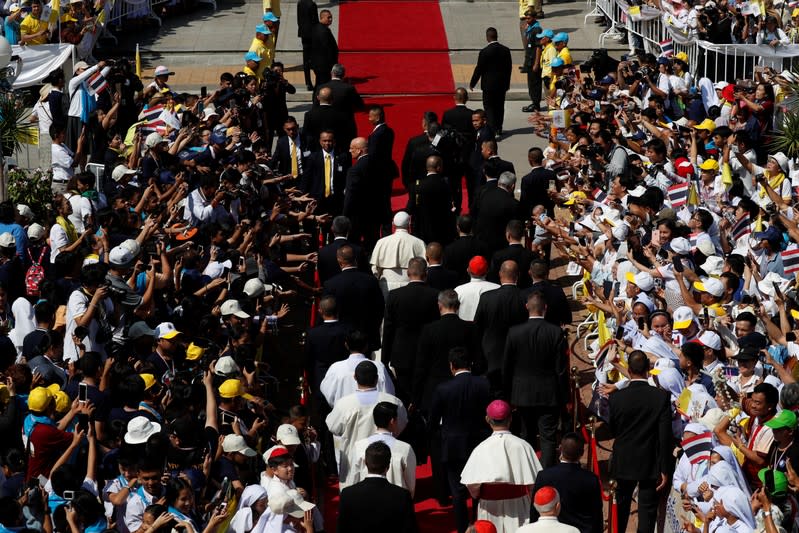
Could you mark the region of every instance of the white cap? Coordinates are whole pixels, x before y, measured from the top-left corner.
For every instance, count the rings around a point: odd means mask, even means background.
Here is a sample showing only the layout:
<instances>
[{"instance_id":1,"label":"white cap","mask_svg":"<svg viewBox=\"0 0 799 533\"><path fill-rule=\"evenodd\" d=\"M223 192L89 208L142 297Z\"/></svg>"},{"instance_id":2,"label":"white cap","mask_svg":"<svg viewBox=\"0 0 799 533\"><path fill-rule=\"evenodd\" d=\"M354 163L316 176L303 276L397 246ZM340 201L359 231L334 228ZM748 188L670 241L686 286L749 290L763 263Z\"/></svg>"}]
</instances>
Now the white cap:
<instances>
[{"instance_id":1,"label":"white cap","mask_svg":"<svg viewBox=\"0 0 799 533\"><path fill-rule=\"evenodd\" d=\"M409 214L404 211L398 211L393 218L393 225L397 228L408 228L410 222L410 218Z\"/></svg>"},{"instance_id":2,"label":"white cap","mask_svg":"<svg viewBox=\"0 0 799 533\"><path fill-rule=\"evenodd\" d=\"M244 286L243 291L248 297L252 298L260 296L267 290L264 283L262 283L258 278L252 278L247 281ZM271 290L271 285L270 285L268 290Z\"/></svg>"},{"instance_id":3,"label":"white cap","mask_svg":"<svg viewBox=\"0 0 799 533\"><path fill-rule=\"evenodd\" d=\"M28 219L31 220L35 218L35 214L30 207L24 204L17 204L16 208L19 215Z\"/></svg>"},{"instance_id":4,"label":"white cap","mask_svg":"<svg viewBox=\"0 0 799 533\"><path fill-rule=\"evenodd\" d=\"M713 243L710 239L699 239L696 246L697 250L706 256L711 256L717 252Z\"/></svg>"},{"instance_id":5,"label":"white cap","mask_svg":"<svg viewBox=\"0 0 799 533\"><path fill-rule=\"evenodd\" d=\"M701 281L697 281L693 283L694 288L701 292L704 292L710 294L715 297L720 297L724 294L725 288L723 283L717 278L708 277Z\"/></svg>"},{"instance_id":6,"label":"white cap","mask_svg":"<svg viewBox=\"0 0 799 533\"><path fill-rule=\"evenodd\" d=\"M286 446L295 445L299 445L301 442L296 427L290 424L283 424L278 427L276 434L276 440L280 443Z\"/></svg>"},{"instance_id":7,"label":"white cap","mask_svg":"<svg viewBox=\"0 0 799 533\"><path fill-rule=\"evenodd\" d=\"M682 255L686 255L691 252L691 248L690 241L683 237L679 237L671 240L669 244L672 250L675 254Z\"/></svg>"},{"instance_id":8,"label":"white cap","mask_svg":"<svg viewBox=\"0 0 799 533\"><path fill-rule=\"evenodd\" d=\"M214 373L221 376L229 377L238 375L240 373L240 369L233 358L230 356L222 356L216 363L214 367Z\"/></svg>"},{"instance_id":9,"label":"white cap","mask_svg":"<svg viewBox=\"0 0 799 533\"><path fill-rule=\"evenodd\" d=\"M124 437L124 441L129 444L141 444L146 443L149 438L161 430L161 425L143 416L137 416L130 420L127 425L127 430Z\"/></svg>"},{"instance_id":10,"label":"white cap","mask_svg":"<svg viewBox=\"0 0 799 533\"><path fill-rule=\"evenodd\" d=\"M203 119L207 120L210 116L219 116L219 114L215 109L214 107L208 107L203 110Z\"/></svg>"},{"instance_id":11,"label":"white cap","mask_svg":"<svg viewBox=\"0 0 799 533\"><path fill-rule=\"evenodd\" d=\"M130 251L130 252L135 258L139 255L141 251L141 247L139 243L134 239L127 239L121 243L120 246L125 248Z\"/></svg>"},{"instance_id":12,"label":"white cap","mask_svg":"<svg viewBox=\"0 0 799 533\"><path fill-rule=\"evenodd\" d=\"M163 322L158 325L155 329L155 334L156 338L161 339L171 339L175 337L181 333L175 328L174 323L168 322Z\"/></svg>"},{"instance_id":13,"label":"white cap","mask_svg":"<svg viewBox=\"0 0 799 533\"><path fill-rule=\"evenodd\" d=\"M258 454L256 451L248 446L243 436L236 434L229 434L224 437L222 445L223 452L230 453L240 453L248 457L254 457Z\"/></svg>"},{"instance_id":14,"label":"white cap","mask_svg":"<svg viewBox=\"0 0 799 533\"><path fill-rule=\"evenodd\" d=\"M148 148L152 148L162 143L167 142L167 140L162 137L159 133L153 132L148 135L145 140L145 146Z\"/></svg>"},{"instance_id":15,"label":"white cap","mask_svg":"<svg viewBox=\"0 0 799 533\"><path fill-rule=\"evenodd\" d=\"M687 306L681 306L676 309L673 315L673 329L683 329L688 328L692 324L695 319L695 315L691 308Z\"/></svg>"},{"instance_id":16,"label":"white cap","mask_svg":"<svg viewBox=\"0 0 799 533\"><path fill-rule=\"evenodd\" d=\"M642 185L638 185L633 189L628 191L628 194L633 197L639 197L643 195L646 191L646 188Z\"/></svg>"},{"instance_id":17,"label":"white cap","mask_svg":"<svg viewBox=\"0 0 799 533\"><path fill-rule=\"evenodd\" d=\"M641 291L647 292L651 291L654 287L654 280L652 276L647 272L639 272L633 276L632 272L628 272L625 276L628 282L632 283L638 287Z\"/></svg>"},{"instance_id":18,"label":"white cap","mask_svg":"<svg viewBox=\"0 0 799 533\"><path fill-rule=\"evenodd\" d=\"M716 333L712 331L705 331L699 336L698 340L703 346L708 347L714 350L720 350L722 346L721 340L720 336Z\"/></svg>"},{"instance_id":19,"label":"white cap","mask_svg":"<svg viewBox=\"0 0 799 533\"><path fill-rule=\"evenodd\" d=\"M221 307L221 312L223 316L235 315L239 318L246 319L252 316L242 310L240 305L238 301L232 299L224 302Z\"/></svg>"},{"instance_id":20,"label":"white cap","mask_svg":"<svg viewBox=\"0 0 799 533\"><path fill-rule=\"evenodd\" d=\"M127 175L133 175L137 173L137 170L127 168L124 164L120 164L115 167L112 173L112 177L113 181L118 182L123 179Z\"/></svg>"},{"instance_id":21,"label":"white cap","mask_svg":"<svg viewBox=\"0 0 799 533\"><path fill-rule=\"evenodd\" d=\"M135 256L131 253L129 249L121 245L112 248L109 254L109 263L114 266L127 267L131 265L135 259Z\"/></svg>"},{"instance_id":22,"label":"white cap","mask_svg":"<svg viewBox=\"0 0 799 533\"><path fill-rule=\"evenodd\" d=\"M5 232L0 235L0 247L5 248L10 248L16 246L16 241L13 235L9 232Z\"/></svg>"},{"instance_id":23,"label":"white cap","mask_svg":"<svg viewBox=\"0 0 799 533\"><path fill-rule=\"evenodd\" d=\"M717 82L713 85L714 89L718 90L722 90L727 87L729 83L725 81L720 81L718 82Z\"/></svg>"},{"instance_id":24,"label":"white cap","mask_svg":"<svg viewBox=\"0 0 799 533\"><path fill-rule=\"evenodd\" d=\"M707 274L711 276L719 276L722 274L724 262L724 259L718 256L713 255L708 257L705 262L701 266L702 270Z\"/></svg>"},{"instance_id":25,"label":"white cap","mask_svg":"<svg viewBox=\"0 0 799 533\"><path fill-rule=\"evenodd\" d=\"M46 231L43 226L37 223L33 223L28 227L27 232L28 239L32 241L37 241L42 239L46 236Z\"/></svg>"}]
</instances>

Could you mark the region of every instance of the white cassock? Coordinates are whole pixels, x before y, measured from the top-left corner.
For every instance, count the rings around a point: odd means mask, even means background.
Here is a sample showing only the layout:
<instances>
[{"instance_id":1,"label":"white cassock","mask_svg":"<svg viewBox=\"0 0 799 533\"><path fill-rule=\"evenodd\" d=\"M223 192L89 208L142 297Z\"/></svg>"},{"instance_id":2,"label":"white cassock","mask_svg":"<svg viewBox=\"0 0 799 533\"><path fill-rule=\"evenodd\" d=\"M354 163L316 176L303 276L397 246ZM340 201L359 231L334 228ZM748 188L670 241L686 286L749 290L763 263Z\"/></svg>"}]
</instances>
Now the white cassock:
<instances>
[{"instance_id":1,"label":"white cassock","mask_svg":"<svg viewBox=\"0 0 799 533\"><path fill-rule=\"evenodd\" d=\"M388 291L401 287L408 283L407 270L409 260L415 257L425 257L426 250L424 241L410 234L404 229L397 228L393 234L382 238L377 241L370 260L373 273L381 280L381 284Z\"/></svg>"},{"instance_id":2,"label":"white cassock","mask_svg":"<svg viewBox=\"0 0 799 533\"><path fill-rule=\"evenodd\" d=\"M473 497L480 498L478 510L478 519L488 520L494 524L498 533L513 533L520 527L529 522L531 502L529 490L534 484L537 474L541 469L540 463L532 447L524 440L513 435L508 431L495 431L492 435L479 444L472 452L461 474L461 483L466 486ZM517 497L498 499L496 494L507 493L520 493Z\"/></svg>"},{"instance_id":3,"label":"white cassock","mask_svg":"<svg viewBox=\"0 0 799 533\"><path fill-rule=\"evenodd\" d=\"M368 360L373 362L377 366L378 372L378 379L377 390L393 395L395 391L393 382L382 362L369 359L363 354L352 353L347 359L332 364L327 371L320 385L320 390L330 406L334 406L339 399L353 393L358 389L354 376L355 369L360 362Z\"/></svg>"},{"instance_id":4,"label":"white cassock","mask_svg":"<svg viewBox=\"0 0 799 533\"><path fill-rule=\"evenodd\" d=\"M407 489L413 498L415 489L416 477L415 478L416 460L415 453L409 444L396 438L389 431L378 430L378 432L355 443L353 454L350 461L351 467L345 486L353 485L366 478L368 471L364 462L366 449L373 442L381 441L387 444L391 450L391 463L385 477L390 483Z\"/></svg>"},{"instance_id":5,"label":"white cassock","mask_svg":"<svg viewBox=\"0 0 799 533\"><path fill-rule=\"evenodd\" d=\"M380 402L389 402L398 406L397 433L401 432L407 424L407 412L401 401L396 397L390 394L381 392L375 389L359 390L352 394L340 398L335 404L325 420L329 430L334 437L334 444L338 453L340 482L345 482L348 478L350 467L350 462L356 442L372 435L377 429L373 420L373 407Z\"/></svg>"},{"instance_id":6,"label":"white cassock","mask_svg":"<svg viewBox=\"0 0 799 533\"><path fill-rule=\"evenodd\" d=\"M557 517L541 516L537 522L525 525L517 530L518 533L580 533L578 529L572 526L558 522Z\"/></svg>"},{"instance_id":7,"label":"white cassock","mask_svg":"<svg viewBox=\"0 0 799 533\"><path fill-rule=\"evenodd\" d=\"M486 281L480 278L471 277L470 281L455 288L460 304L458 315L462 320L469 321L473 321L479 302L481 294L485 292L500 288L498 284Z\"/></svg>"}]
</instances>

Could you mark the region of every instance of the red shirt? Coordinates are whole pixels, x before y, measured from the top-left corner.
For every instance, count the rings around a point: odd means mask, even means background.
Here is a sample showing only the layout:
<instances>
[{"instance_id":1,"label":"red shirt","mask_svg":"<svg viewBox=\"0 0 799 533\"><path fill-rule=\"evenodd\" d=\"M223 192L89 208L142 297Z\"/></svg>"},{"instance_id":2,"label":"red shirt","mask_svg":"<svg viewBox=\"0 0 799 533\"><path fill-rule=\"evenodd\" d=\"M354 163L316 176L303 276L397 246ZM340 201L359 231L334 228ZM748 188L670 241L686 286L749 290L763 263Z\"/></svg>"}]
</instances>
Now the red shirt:
<instances>
[{"instance_id":1,"label":"red shirt","mask_svg":"<svg viewBox=\"0 0 799 533\"><path fill-rule=\"evenodd\" d=\"M26 479L31 479L41 475L49 479L51 468L70 445L73 439L73 434L68 432L61 431L56 426L40 423L35 425L30 437L31 451L28 463L27 475Z\"/></svg>"}]
</instances>

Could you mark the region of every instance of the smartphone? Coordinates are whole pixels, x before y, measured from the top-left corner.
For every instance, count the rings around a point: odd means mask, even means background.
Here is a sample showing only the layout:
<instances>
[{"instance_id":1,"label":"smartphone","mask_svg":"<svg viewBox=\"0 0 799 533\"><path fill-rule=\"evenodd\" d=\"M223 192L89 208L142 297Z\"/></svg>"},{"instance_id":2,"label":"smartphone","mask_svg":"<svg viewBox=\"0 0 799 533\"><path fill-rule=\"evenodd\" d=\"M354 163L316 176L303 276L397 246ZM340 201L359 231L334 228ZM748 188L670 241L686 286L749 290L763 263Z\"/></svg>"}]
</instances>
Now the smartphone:
<instances>
[{"instance_id":1,"label":"smartphone","mask_svg":"<svg viewBox=\"0 0 799 533\"><path fill-rule=\"evenodd\" d=\"M616 330L615 339L617 340L621 340L623 337L624 333L624 329L622 326L618 326Z\"/></svg>"},{"instance_id":2,"label":"smartphone","mask_svg":"<svg viewBox=\"0 0 799 533\"><path fill-rule=\"evenodd\" d=\"M244 256L240 256L239 259L239 269L242 273L246 272L246 259Z\"/></svg>"},{"instance_id":3,"label":"smartphone","mask_svg":"<svg viewBox=\"0 0 799 533\"><path fill-rule=\"evenodd\" d=\"M153 269L153 265L152 264L148 264L144 266L144 270L147 271L151 271Z\"/></svg>"},{"instance_id":4,"label":"smartphone","mask_svg":"<svg viewBox=\"0 0 799 533\"><path fill-rule=\"evenodd\" d=\"M575 225L574 221L570 221L572 222L569 222L569 237L573 237L575 232Z\"/></svg>"},{"instance_id":5,"label":"smartphone","mask_svg":"<svg viewBox=\"0 0 799 533\"><path fill-rule=\"evenodd\" d=\"M589 281L587 281L584 285L586 291L589 296L593 298L594 296L594 292L593 283Z\"/></svg>"},{"instance_id":6,"label":"smartphone","mask_svg":"<svg viewBox=\"0 0 799 533\"><path fill-rule=\"evenodd\" d=\"M765 470L764 479L764 484L768 495L773 495L775 491L774 470L770 468Z\"/></svg>"},{"instance_id":7,"label":"smartphone","mask_svg":"<svg viewBox=\"0 0 799 533\"><path fill-rule=\"evenodd\" d=\"M548 189L551 191L556 191L556 180L550 179L548 185Z\"/></svg>"},{"instance_id":8,"label":"smartphone","mask_svg":"<svg viewBox=\"0 0 799 533\"><path fill-rule=\"evenodd\" d=\"M207 86L202 86L200 89L200 95L202 99L205 99L207 96Z\"/></svg>"},{"instance_id":9,"label":"smartphone","mask_svg":"<svg viewBox=\"0 0 799 533\"><path fill-rule=\"evenodd\" d=\"M704 325L705 329L709 329L710 327L710 323L709 310L706 306L703 311L704 315Z\"/></svg>"},{"instance_id":10,"label":"smartphone","mask_svg":"<svg viewBox=\"0 0 799 533\"><path fill-rule=\"evenodd\" d=\"M775 291L776 296L781 299L783 299L783 297L782 293L779 288L779 284L776 282L772 282L773 287Z\"/></svg>"},{"instance_id":11,"label":"smartphone","mask_svg":"<svg viewBox=\"0 0 799 533\"><path fill-rule=\"evenodd\" d=\"M89 329L84 326L77 326L74 331L73 335L82 340L86 338L89 334L88 330Z\"/></svg>"},{"instance_id":12,"label":"smartphone","mask_svg":"<svg viewBox=\"0 0 799 533\"><path fill-rule=\"evenodd\" d=\"M74 499L75 493L73 490L64 490L62 494L62 498L67 501L71 501Z\"/></svg>"},{"instance_id":13,"label":"smartphone","mask_svg":"<svg viewBox=\"0 0 799 533\"><path fill-rule=\"evenodd\" d=\"M228 425L232 425L235 421L236 417L235 416L231 414L226 412L222 412L222 423Z\"/></svg>"},{"instance_id":14,"label":"smartphone","mask_svg":"<svg viewBox=\"0 0 799 533\"><path fill-rule=\"evenodd\" d=\"M723 369L724 374L727 379L738 376L740 373L739 368L736 366L724 366Z\"/></svg>"},{"instance_id":15,"label":"smartphone","mask_svg":"<svg viewBox=\"0 0 799 533\"><path fill-rule=\"evenodd\" d=\"M684 270L683 265L680 258L677 256L673 256L672 259L673 266L675 271L678 272L682 273Z\"/></svg>"},{"instance_id":16,"label":"smartphone","mask_svg":"<svg viewBox=\"0 0 799 533\"><path fill-rule=\"evenodd\" d=\"M645 319L644 317L640 317L637 319L639 331L640 330L644 330L645 326Z\"/></svg>"},{"instance_id":17,"label":"smartphone","mask_svg":"<svg viewBox=\"0 0 799 533\"><path fill-rule=\"evenodd\" d=\"M88 399L88 385L85 383L79 383L79 385L78 398L79 402L86 402Z\"/></svg>"}]
</instances>

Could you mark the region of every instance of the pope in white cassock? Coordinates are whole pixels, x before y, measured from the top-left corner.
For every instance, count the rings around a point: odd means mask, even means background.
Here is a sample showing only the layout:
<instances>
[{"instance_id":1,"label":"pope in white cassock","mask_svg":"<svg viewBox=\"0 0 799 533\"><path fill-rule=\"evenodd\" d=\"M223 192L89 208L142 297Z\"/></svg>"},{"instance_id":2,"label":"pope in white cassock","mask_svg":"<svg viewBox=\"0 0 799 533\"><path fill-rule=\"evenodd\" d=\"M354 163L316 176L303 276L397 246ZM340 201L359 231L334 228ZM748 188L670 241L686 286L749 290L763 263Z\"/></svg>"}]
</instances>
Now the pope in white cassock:
<instances>
[{"instance_id":1,"label":"pope in white cassock","mask_svg":"<svg viewBox=\"0 0 799 533\"><path fill-rule=\"evenodd\" d=\"M531 503L530 493L541 465L532 447L524 440L511 434L509 430L511 419L511 406L502 400L495 400L486 408L487 420L493 431L492 435L479 444L472 452L461 474L461 483L467 487L472 497L480 499L477 519L487 520L493 523L497 529L497 533L513 533L523 525L529 522Z\"/></svg>"},{"instance_id":2,"label":"pope in white cassock","mask_svg":"<svg viewBox=\"0 0 799 533\"><path fill-rule=\"evenodd\" d=\"M335 404L325 420L329 430L333 436L339 463L339 472L340 488L344 488L349 475L350 462L354 452L355 443L374 434L377 429L373 419L373 407L380 402L388 402L397 405L398 411L396 429L398 435L408 423L407 412L401 401L395 396L377 390L378 377L377 366L371 361L362 361L357 366L354 373L357 384L357 390L352 394L340 398Z\"/></svg>"}]
</instances>

